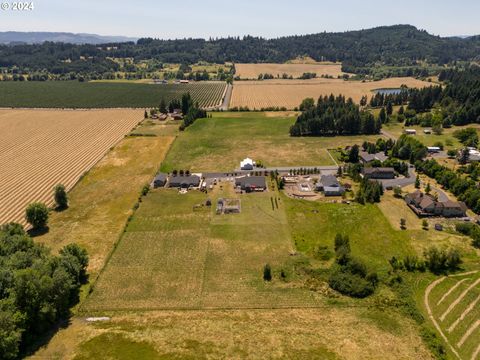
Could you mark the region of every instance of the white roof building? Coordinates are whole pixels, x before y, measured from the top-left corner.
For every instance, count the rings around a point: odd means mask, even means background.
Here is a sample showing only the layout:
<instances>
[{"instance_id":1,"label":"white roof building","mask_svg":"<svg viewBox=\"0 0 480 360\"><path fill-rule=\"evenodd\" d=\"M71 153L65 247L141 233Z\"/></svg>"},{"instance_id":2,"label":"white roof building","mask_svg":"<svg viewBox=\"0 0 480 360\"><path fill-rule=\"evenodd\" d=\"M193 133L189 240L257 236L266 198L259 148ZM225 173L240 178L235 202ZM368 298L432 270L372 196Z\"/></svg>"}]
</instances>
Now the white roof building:
<instances>
[{"instance_id":1,"label":"white roof building","mask_svg":"<svg viewBox=\"0 0 480 360\"><path fill-rule=\"evenodd\" d=\"M242 161L240 163L240 169L243 170L253 170L255 163L252 159L247 157Z\"/></svg>"}]
</instances>

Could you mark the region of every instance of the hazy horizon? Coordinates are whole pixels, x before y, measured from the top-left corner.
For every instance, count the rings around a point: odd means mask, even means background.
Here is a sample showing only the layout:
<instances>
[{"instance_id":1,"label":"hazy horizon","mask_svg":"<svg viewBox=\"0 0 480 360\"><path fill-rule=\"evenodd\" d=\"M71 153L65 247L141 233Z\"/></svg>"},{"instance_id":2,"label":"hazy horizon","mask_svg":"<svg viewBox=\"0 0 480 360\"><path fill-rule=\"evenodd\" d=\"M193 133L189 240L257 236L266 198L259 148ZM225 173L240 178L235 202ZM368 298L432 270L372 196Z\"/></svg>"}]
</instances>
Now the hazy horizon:
<instances>
[{"instance_id":1,"label":"hazy horizon","mask_svg":"<svg viewBox=\"0 0 480 360\"><path fill-rule=\"evenodd\" d=\"M149 37L165 39L188 38L203 38L253 35L268 38L326 32L341 32L400 24L409 24L435 35L446 36L468 36L480 34L480 26L476 14L480 13L480 3L472 0L465 0L456 2L427 0L422 2L407 0L401 3L386 4L382 1L372 0L359 3L353 0L346 0L339 4L323 1L302 0L294 3L286 0L265 0L260 2L246 0L233 6L225 6L224 2L216 0L206 0L201 3L190 0L185 0L180 4L170 4L166 5L150 0L141 0L134 3L121 3L111 0L98 1L88 0L69 4L59 0L34 0L34 10L26 12L6 10L0 11L0 31L41 32L61 32L95 34L106 36Z\"/></svg>"}]
</instances>

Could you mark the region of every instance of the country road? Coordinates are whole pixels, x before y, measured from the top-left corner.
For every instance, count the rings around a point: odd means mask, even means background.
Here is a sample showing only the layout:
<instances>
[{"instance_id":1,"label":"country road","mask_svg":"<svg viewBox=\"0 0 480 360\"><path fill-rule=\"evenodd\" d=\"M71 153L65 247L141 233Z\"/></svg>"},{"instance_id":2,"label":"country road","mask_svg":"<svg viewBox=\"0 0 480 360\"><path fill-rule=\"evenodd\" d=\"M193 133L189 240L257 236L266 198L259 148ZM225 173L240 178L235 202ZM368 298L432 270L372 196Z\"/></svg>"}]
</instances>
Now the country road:
<instances>
[{"instance_id":1,"label":"country road","mask_svg":"<svg viewBox=\"0 0 480 360\"><path fill-rule=\"evenodd\" d=\"M227 84L227 87L224 99L222 104L219 108L219 110L223 111L227 111L229 107L231 97L233 89L233 85L231 84Z\"/></svg>"}]
</instances>

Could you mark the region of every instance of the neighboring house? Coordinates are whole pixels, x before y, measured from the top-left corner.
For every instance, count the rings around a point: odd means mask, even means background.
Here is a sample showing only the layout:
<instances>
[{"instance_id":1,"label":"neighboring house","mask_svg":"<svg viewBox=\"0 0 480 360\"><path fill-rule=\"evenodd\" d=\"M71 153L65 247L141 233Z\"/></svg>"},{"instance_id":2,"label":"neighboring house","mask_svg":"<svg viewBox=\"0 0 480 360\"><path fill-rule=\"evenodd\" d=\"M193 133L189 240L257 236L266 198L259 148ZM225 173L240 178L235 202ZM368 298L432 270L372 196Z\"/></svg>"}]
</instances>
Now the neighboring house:
<instances>
[{"instance_id":1,"label":"neighboring house","mask_svg":"<svg viewBox=\"0 0 480 360\"><path fill-rule=\"evenodd\" d=\"M463 202L457 202L449 200L444 202L439 202L432 195L425 194L418 190L405 196L405 200L408 206L419 216L433 216L456 217L465 217L467 208Z\"/></svg>"},{"instance_id":2,"label":"neighboring house","mask_svg":"<svg viewBox=\"0 0 480 360\"><path fill-rule=\"evenodd\" d=\"M186 189L194 187L199 187L200 185L200 177L196 175L188 175L184 176L179 175L175 176L171 176L169 179L168 185L169 187L182 188Z\"/></svg>"},{"instance_id":3,"label":"neighboring house","mask_svg":"<svg viewBox=\"0 0 480 360\"><path fill-rule=\"evenodd\" d=\"M325 196L341 196L344 194L345 190L341 185L338 185L334 186L325 186L323 191Z\"/></svg>"},{"instance_id":4,"label":"neighboring house","mask_svg":"<svg viewBox=\"0 0 480 360\"><path fill-rule=\"evenodd\" d=\"M359 158L360 160L363 164L367 164L372 162L376 160L383 162L388 159L388 155L387 157L383 152L379 152L374 154L370 154L367 152L362 151L360 152L359 153Z\"/></svg>"},{"instance_id":5,"label":"neighboring house","mask_svg":"<svg viewBox=\"0 0 480 360\"><path fill-rule=\"evenodd\" d=\"M475 162L480 161L480 153L476 148L470 147L468 148L469 154L468 161L471 162ZM459 156L461 156L461 152L462 150L459 151Z\"/></svg>"},{"instance_id":6,"label":"neighboring house","mask_svg":"<svg viewBox=\"0 0 480 360\"><path fill-rule=\"evenodd\" d=\"M426 134L431 134L432 133L432 129L425 129L422 131Z\"/></svg>"},{"instance_id":7,"label":"neighboring house","mask_svg":"<svg viewBox=\"0 0 480 360\"><path fill-rule=\"evenodd\" d=\"M441 151L440 147L430 146L432 147L427 147L428 154L429 153L439 153Z\"/></svg>"},{"instance_id":8,"label":"neighboring house","mask_svg":"<svg viewBox=\"0 0 480 360\"><path fill-rule=\"evenodd\" d=\"M240 162L240 169L243 170L253 170L255 166L255 162L253 160L249 158L246 158Z\"/></svg>"},{"instance_id":9,"label":"neighboring house","mask_svg":"<svg viewBox=\"0 0 480 360\"><path fill-rule=\"evenodd\" d=\"M319 191L323 191L325 196L341 196L345 191L344 187L341 186L337 179L334 175L322 175L320 179L317 183L316 186L316 190Z\"/></svg>"},{"instance_id":10,"label":"neighboring house","mask_svg":"<svg viewBox=\"0 0 480 360\"><path fill-rule=\"evenodd\" d=\"M414 129L405 129L404 132L405 134L410 135L416 135L416 130Z\"/></svg>"},{"instance_id":11,"label":"neighboring house","mask_svg":"<svg viewBox=\"0 0 480 360\"><path fill-rule=\"evenodd\" d=\"M243 176L235 179L235 186L238 187L247 192L258 191L263 191L267 189L266 181L264 176Z\"/></svg>"},{"instance_id":12,"label":"neighboring house","mask_svg":"<svg viewBox=\"0 0 480 360\"><path fill-rule=\"evenodd\" d=\"M395 171L393 168L389 167L373 167L369 168L364 168L362 172L363 177L367 179L394 179L395 177Z\"/></svg>"},{"instance_id":13,"label":"neighboring house","mask_svg":"<svg viewBox=\"0 0 480 360\"><path fill-rule=\"evenodd\" d=\"M164 187L167 181L167 174L163 173L158 173L154 179L153 184L154 188Z\"/></svg>"}]
</instances>

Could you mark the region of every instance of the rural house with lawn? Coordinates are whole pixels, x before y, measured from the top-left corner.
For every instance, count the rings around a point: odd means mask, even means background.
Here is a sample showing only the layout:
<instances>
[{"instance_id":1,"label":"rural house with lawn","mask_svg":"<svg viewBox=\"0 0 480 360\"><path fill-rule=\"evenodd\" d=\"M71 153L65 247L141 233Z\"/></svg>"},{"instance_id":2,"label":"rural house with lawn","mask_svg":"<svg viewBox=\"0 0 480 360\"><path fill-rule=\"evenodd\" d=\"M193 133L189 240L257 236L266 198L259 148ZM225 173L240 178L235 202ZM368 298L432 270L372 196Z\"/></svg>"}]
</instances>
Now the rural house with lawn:
<instances>
[{"instance_id":1,"label":"rural house with lawn","mask_svg":"<svg viewBox=\"0 0 480 360\"><path fill-rule=\"evenodd\" d=\"M335 175L322 175L318 182L316 184L315 188L317 191L321 191L323 192L325 196L342 196L345 191L345 187L341 186Z\"/></svg>"},{"instance_id":2,"label":"rural house with lawn","mask_svg":"<svg viewBox=\"0 0 480 360\"><path fill-rule=\"evenodd\" d=\"M371 154L362 150L359 154L359 158L360 160L363 164L367 164L371 163L376 160L382 162L382 163L389 158L388 157L385 153L381 152Z\"/></svg>"},{"instance_id":3,"label":"rural house with lawn","mask_svg":"<svg viewBox=\"0 0 480 360\"><path fill-rule=\"evenodd\" d=\"M183 188L181 189L197 188L200 186L201 178L197 175L178 175L176 176L170 176L168 183L168 187L173 188Z\"/></svg>"},{"instance_id":4,"label":"rural house with lawn","mask_svg":"<svg viewBox=\"0 0 480 360\"><path fill-rule=\"evenodd\" d=\"M434 216L453 217L465 217L467 208L463 202L457 202L449 200L444 202L439 202L436 198L429 194L425 194L419 190L416 191L405 196L405 200L408 206L420 217Z\"/></svg>"},{"instance_id":5,"label":"rural house with lawn","mask_svg":"<svg viewBox=\"0 0 480 360\"><path fill-rule=\"evenodd\" d=\"M266 182L266 180L264 176L242 176L244 177L240 177L236 178L235 182L235 186L241 188L241 190L248 192L259 191L265 191L267 187Z\"/></svg>"}]
</instances>

